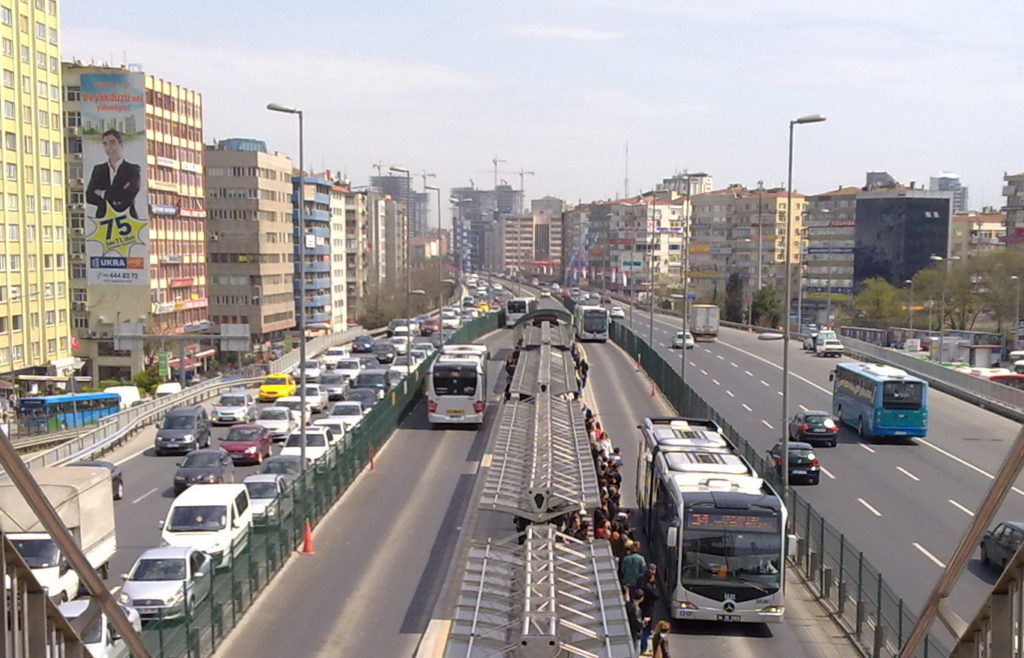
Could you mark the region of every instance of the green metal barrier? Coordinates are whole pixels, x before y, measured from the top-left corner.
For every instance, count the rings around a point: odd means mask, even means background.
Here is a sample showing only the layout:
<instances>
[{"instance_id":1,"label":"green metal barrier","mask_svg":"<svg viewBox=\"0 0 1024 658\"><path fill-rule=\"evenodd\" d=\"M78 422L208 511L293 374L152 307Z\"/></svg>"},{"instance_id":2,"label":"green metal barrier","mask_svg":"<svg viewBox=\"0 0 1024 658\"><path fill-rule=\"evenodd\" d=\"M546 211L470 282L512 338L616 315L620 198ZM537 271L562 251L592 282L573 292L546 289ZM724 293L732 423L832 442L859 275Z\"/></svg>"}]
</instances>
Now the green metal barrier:
<instances>
[{"instance_id":1,"label":"green metal barrier","mask_svg":"<svg viewBox=\"0 0 1024 658\"><path fill-rule=\"evenodd\" d=\"M164 658L203 658L210 655L234 627L269 581L277 574L293 551L301 546L306 520L315 526L369 462L372 454L378 452L422 397L422 382L433 362L431 357L411 373L408 379L379 403L327 454L312 465L273 505L276 511L273 517L256 524L249 533L232 547L230 564L213 570L207 577L210 582L209 595L194 590L184 597L183 608L146 624L142 636L152 655ZM504 313L496 313L477 318L463 325L447 342L452 343L468 343L504 325ZM202 600L192 600L198 592Z\"/></svg>"}]
</instances>

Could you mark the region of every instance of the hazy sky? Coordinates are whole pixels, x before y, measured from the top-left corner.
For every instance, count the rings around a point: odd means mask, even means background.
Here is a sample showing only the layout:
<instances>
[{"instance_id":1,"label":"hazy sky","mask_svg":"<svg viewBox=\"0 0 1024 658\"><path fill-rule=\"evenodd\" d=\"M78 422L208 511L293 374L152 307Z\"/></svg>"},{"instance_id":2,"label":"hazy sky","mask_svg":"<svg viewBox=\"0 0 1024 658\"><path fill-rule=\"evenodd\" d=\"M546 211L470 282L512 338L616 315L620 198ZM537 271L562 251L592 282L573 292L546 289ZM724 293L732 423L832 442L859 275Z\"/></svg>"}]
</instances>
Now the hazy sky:
<instances>
[{"instance_id":1,"label":"hazy sky","mask_svg":"<svg viewBox=\"0 0 1024 658\"><path fill-rule=\"evenodd\" d=\"M435 172L445 193L453 185L493 186L492 157L504 158L501 171L531 170L525 185L531 199L549 193L574 203L622 195L627 141L631 194L683 169L710 172L718 188L732 182L773 185L786 181L787 121L803 114L824 113L829 121L797 128L794 187L815 194L842 185L862 185L867 170L887 170L900 181L924 183L939 170L956 171L970 188L970 206L1001 205L1002 174L1024 170L1024 51L1019 42L1024 3L998 0L980 2L795 0L699 2L692 0L436 0L412 2L343 0L177 0L173 2L92 0L63 2L63 56L86 61L141 64L146 71L203 93L206 141L231 137L265 138L270 148L297 156L295 120L263 109L272 100L305 110L307 168L344 170L355 184L365 184L376 162ZM516 174L498 174L518 186Z\"/></svg>"}]
</instances>

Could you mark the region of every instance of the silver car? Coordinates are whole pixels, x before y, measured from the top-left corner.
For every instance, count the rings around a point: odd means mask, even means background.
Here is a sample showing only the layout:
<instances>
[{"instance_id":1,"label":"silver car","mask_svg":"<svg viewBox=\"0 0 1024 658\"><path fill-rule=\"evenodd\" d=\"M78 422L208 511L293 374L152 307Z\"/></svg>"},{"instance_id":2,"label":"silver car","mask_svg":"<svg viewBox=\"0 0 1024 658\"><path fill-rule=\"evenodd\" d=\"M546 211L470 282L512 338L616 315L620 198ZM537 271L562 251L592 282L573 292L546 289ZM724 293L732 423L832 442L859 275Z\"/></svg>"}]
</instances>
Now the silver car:
<instances>
[{"instance_id":1,"label":"silver car","mask_svg":"<svg viewBox=\"0 0 1024 658\"><path fill-rule=\"evenodd\" d=\"M281 406L271 406L262 409L256 422L256 424L266 427L271 436L274 441L282 441L288 437L297 426L297 423L291 409Z\"/></svg>"},{"instance_id":2,"label":"silver car","mask_svg":"<svg viewBox=\"0 0 1024 658\"><path fill-rule=\"evenodd\" d=\"M257 409L254 397L247 392L231 391L222 394L219 400L213 406L211 414L211 420L213 424L251 423L256 419Z\"/></svg>"},{"instance_id":3,"label":"silver car","mask_svg":"<svg viewBox=\"0 0 1024 658\"><path fill-rule=\"evenodd\" d=\"M137 560L129 573L122 575L125 581L119 596L120 602L137 610L142 620L179 618L191 613L195 606L210 594L210 575L213 565L209 555L190 547L162 547L147 550Z\"/></svg>"},{"instance_id":4,"label":"silver car","mask_svg":"<svg viewBox=\"0 0 1024 658\"><path fill-rule=\"evenodd\" d=\"M280 474L262 473L247 476L243 481L249 493L250 504L253 511L254 522L275 522L279 519L283 519L291 513L293 504L291 498L285 494L289 484L289 479Z\"/></svg>"}]
</instances>

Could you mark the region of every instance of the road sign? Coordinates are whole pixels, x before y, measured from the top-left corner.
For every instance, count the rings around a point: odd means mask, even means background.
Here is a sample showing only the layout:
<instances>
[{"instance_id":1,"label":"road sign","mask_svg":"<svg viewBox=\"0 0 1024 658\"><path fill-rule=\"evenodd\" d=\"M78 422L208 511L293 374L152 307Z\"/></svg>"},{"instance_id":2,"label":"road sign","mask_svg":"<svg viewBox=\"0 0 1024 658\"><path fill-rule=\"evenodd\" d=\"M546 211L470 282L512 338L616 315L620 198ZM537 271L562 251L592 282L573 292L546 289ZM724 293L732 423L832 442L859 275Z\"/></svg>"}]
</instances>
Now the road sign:
<instances>
[{"instance_id":1,"label":"road sign","mask_svg":"<svg viewBox=\"0 0 1024 658\"><path fill-rule=\"evenodd\" d=\"M168 379L171 377L169 362L169 352L165 351L161 351L159 354L159 360L158 373L161 378Z\"/></svg>"}]
</instances>

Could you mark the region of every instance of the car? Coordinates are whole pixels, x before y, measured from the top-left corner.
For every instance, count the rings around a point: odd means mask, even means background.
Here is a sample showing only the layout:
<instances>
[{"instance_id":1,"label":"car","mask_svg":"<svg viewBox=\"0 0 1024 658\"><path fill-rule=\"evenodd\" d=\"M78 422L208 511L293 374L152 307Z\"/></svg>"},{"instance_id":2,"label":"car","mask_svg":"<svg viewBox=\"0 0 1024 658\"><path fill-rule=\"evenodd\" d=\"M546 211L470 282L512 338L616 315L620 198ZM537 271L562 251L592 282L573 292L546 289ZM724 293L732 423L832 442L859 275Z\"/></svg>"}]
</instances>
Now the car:
<instances>
[{"instance_id":1,"label":"car","mask_svg":"<svg viewBox=\"0 0 1024 658\"><path fill-rule=\"evenodd\" d=\"M291 497L286 494L290 481L283 474L260 473L247 476L242 481L248 491L254 522L270 522L285 518L290 514L293 508Z\"/></svg>"},{"instance_id":2,"label":"car","mask_svg":"<svg viewBox=\"0 0 1024 658\"><path fill-rule=\"evenodd\" d=\"M354 353L369 353L374 351L375 340L371 335L363 335L354 339L351 346L351 351Z\"/></svg>"},{"instance_id":3,"label":"car","mask_svg":"<svg viewBox=\"0 0 1024 658\"><path fill-rule=\"evenodd\" d=\"M996 564L1002 572L1013 558L1024 539L1024 522L1001 522L993 529L986 532L980 543L982 563L986 565Z\"/></svg>"},{"instance_id":4,"label":"car","mask_svg":"<svg viewBox=\"0 0 1024 658\"><path fill-rule=\"evenodd\" d=\"M610 311L609 315L611 319L625 319L626 315L624 309L619 306L613 306Z\"/></svg>"},{"instance_id":5,"label":"car","mask_svg":"<svg viewBox=\"0 0 1024 658\"><path fill-rule=\"evenodd\" d=\"M397 334L389 339L395 350L396 356L399 356L407 354L410 344L410 340L408 335Z\"/></svg>"},{"instance_id":6,"label":"car","mask_svg":"<svg viewBox=\"0 0 1024 658\"><path fill-rule=\"evenodd\" d=\"M433 352L433 347L428 349L422 348L416 348L415 346L409 350L409 355L417 361L422 362L430 357Z\"/></svg>"},{"instance_id":7,"label":"car","mask_svg":"<svg viewBox=\"0 0 1024 658\"><path fill-rule=\"evenodd\" d=\"M791 440L798 441L805 441L810 443L821 442L828 446L835 447L837 443L837 437L839 429L838 425L827 411L818 411L813 410L797 412L789 423L789 432Z\"/></svg>"},{"instance_id":8,"label":"car","mask_svg":"<svg viewBox=\"0 0 1024 658\"><path fill-rule=\"evenodd\" d=\"M543 298L549 298L553 295L549 289L542 289L540 292L540 297Z\"/></svg>"},{"instance_id":9,"label":"car","mask_svg":"<svg viewBox=\"0 0 1024 658\"><path fill-rule=\"evenodd\" d=\"M389 369L400 373L404 376L408 371L415 370L419 365L421 361L410 355L402 355L395 358Z\"/></svg>"},{"instance_id":10,"label":"car","mask_svg":"<svg viewBox=\"0 0 1024 658\"><path fill-rule=\"evenodd\" d=\"M297 395L279 399L274 406L286 407L290 409L293 413L296 425L302 422L303 415L307 424L310 422L313 414L313 401L311 397L307 395L304 410L303 408L301 396Z\"/></svg>"},{"instance_id":11,"label":"car","mask_svg":"<svg viewBox=\"0 0 1024 658\"><path fill-rule=\"evenodd\" d=\"M332 445L338 443L346 444L348 426L343 420L336 418L330 417L314 421L313 426L326 428L330 430L330 434L329 439Z\"/></svg>"},{"instance_id":12,"label":"car","mask_svg":"<svg viewBox=\"0 0 1024 658\"><path fill-rule=\"evenodd\" d=\"M333 443L333 434L329 428L313 425L306 427L306 461L312 463L326 454ZM302 451L302 436L300 432L293 432L286 441L280 452L280 456L300 456Z\"/></svg>"},{"instance_id":13,"label":"car","mask_svg":"<svg viewBox=\"0 0 1024 658\"><path fill-rule=\"evenodd\" d=\"M382 369L369 369L361 372L353 383L353 388L370 388L376 390L378 399L383 399L391 389L391 381L388 376L388 370Z\"/></svg>"},{"instance_id":14,"label":"car","mask_svg":"<svg viewBox=\"0 0 1024 658\"><path fill-rule=\"evenodd\" d=\"M348 428L352 427L361 421L366 412L362 403L356 400L347 400L349 401L338 402L333 405L330 411L329 418L343 421Z\"/></svg>"},{"instance_id":15,"label":"car","mask_svg":"<svg viewBox=\"0 0 1024 658\"><path fill-rule=\"evenodd\" d=\"M254 424L234 425L225 437L221 439L220 447L228 453L234 462L245 462L261 464L264 458L271 456L273 440L268 429L262 425Z\"/></svg>"},{"instance_id":16,"label":"car","mask_svg":"<svg viewBox=\"0 0 1024 658\"><path fill-rule=\"evenodd\" d=\"M790 441L788 445L789 452L788 465L790 483L804 482L802 483L818 485L820 476L820 463L810 443ZM776 473L779 477L783 477L783 453L782 442L776 444L768 452L770 459L774 462Z\"/></svg>"},{"instance_id":17,"label":"car","mask_svg":"<svg viewBox=\"0 0 1024 658\"><path fill-rule=\"evenodd\" d=\"M426 351L431 354L437 349L433 342L433 336L429 340L417 340L412 343L410 347L411 350L422 350Z\"/></svg>"},{"instance_id":18,"label":"car","mask_svg":"<svg viewBox=\"0 0 1024 658\"><path fill-rule=\"evenodd\" d=\"M380 368L380 362L375 355L360 355L357 357L361 365L361 370L365 369Z\"/></svg>"},{"instance_id":19,"label":"car","mask_svg":"<svg viewBox=\"0 0 1024 658\"><path fill-rule=\"evenodd\" d=\"M462 301L462 307L464 308L471 309L475 307L476 303L476 299L473 296L469 295L464 297Z\"/></svg>"},{"instance_id":20,"label":"car","mask_svg":"<svg viewBox=\"0 0 1024 658\"><path fill-rule=\"evenodd\" d=\"M157 456L170 452L186 453L198 448L209 447L211 442L210 423L205 408L197 406L192 407L181 407L169 410L156 434L154 445Z\"/></svg>"},{"instance_id":21,"label":"car","mask_svg":"<svg viewBox=\"0 0 1024 658\"><path fill-rule=\"evenodd\" d=\"M104 613L100 612L86 628L80 631L80 635L88 655L94 658L111 658L128 655L127 646L124 640ZM59 609L68 622L72 622L84 614L93 600L87 597L59 604ZM118 603L132 627L137 633L141 633L142 626L140 615L135 608Z\"/></svg>"},{"instance_id":22,"label":"car","mask_svg":"<svg viewBox=\"0 0 1024 658\"><path fill-rule=\"evenodd\" d=\"M173 478L173 489L176 496L192 485L202 483L231 483L235 482L233 461L228 452L220 448L206 448L192 451L186 455L184 461L178 463L178 469Z\"/></svg>"},{"instance_id":23,"label":"car","mask_svg":"<svg viewBox=\"0 0 1024 658\"><path fill-rule=\"evenodd\" d=\"M321 364L317 361L313 360L307 360L296 370L295 379L301 383L301 379L304 373L306 383L317 382L323 371Z\"/></svg>"},{"instance_id":24,"label":"car","mask_svg":"<svg viewBox=\"0 0 1024 658\"><path fill-rule=\"evenodd\" d=\"M442 330L447 329L456 330L461 327L462 323L458 310L447 309L441 312L441 324Z\"/></svg>"},{"instance_id":25,"label":"car","mask_svg":"<svg viewBox=\"0 0 1024 658\"><path fill-rule=\"evenodd\" d=\"M355 401L360 402L363 406L364 410L368 410L377 404L381 398L377 390L373 388L354 388L349 390L346 396L346 401Z\"/></svg>"},{"instance_id":26,"label":"car","mask_svg":"<svg viewBox=\"0 0 1024 658\"><path fill-rule=\"evenodd\" d=\"M467 320L471 320L480 317L479 312L474 308L465 308L461 313L462 319Z\"/></svg>"},{"instance_id":27,"label":"car","mask_svg":"<svg viewBox=\"0 0 1024 658\"><path fill-rule=\"evenodd\" d=\"M441 330L441 322L440 318L431 318L420 324L420 336L429 336L436 332Z\"/></svg>"},{"instance_id":28,"label":"car","mask_svg":"<svg viewBox=\"0 0 1024 658\"><path fill-rule=\"evenodd\" d=\"M347 358L339 361L335 368L334 373L342 375L345 379L350 380L354 379L363 368L362 361L358 358ZM378 366L375 357L373 363L374 367Z\"/></svg>"},{"instance_id":29,"label":"car","mask_svg":"<svg viewBox=\"0 0 1024 658\"><path fill-rule=\"evenodd\" d=\"M120 467L112 462L95 460L97 461L86 461L72 462L67 466L74 466L97 467L104 468L110 471L112 487L112 495L114 500L122 500L124 493L124 488L123 475Z\"/></svg>"},{"instance_id":30,"label":"car","mask_svg":"<svg viewBox=\"0 0 1024 658\"><path fill-rule=\"evenodd\" d=\"M347 378L343 373L339 372L335 369L334 371L329 371L322 374L320 380L319 385L322 390L326 392L328 400L330 401L343 399L345 390L347 389Z\"/></svg>"},{"instance_id":31,"label":"car","mask_svg":"<svg viewBox=\"0 0 1024 658\"><path fill-rule=\"evenodd\" d=\"M322 413L330 403L329 395L326 389L318 384L311 383L307 383L304 390L307 402L310 404L312 413Z\"/></svg>"},{"instance_id":32,"label":"car","mask_svg":"<svg viewBox=\"0 0 1024 658\"><path fill-rule=\"evenodd\" d=\"M290 485L295 479L301 476L302 470L301 458L296 455L275 455L265 461L260 472L262 474L272 474L283 475Z\"/></svg>"},{"instance_id":33,"label":"car","mask_svg":"<svg viewBox=\"0 0 1024 658\"><path fill-rule=\"evenodd\" d=\"M336 346L327 349L321 358L324 365L329 369L334 369L339 361L349 356L349 351L346 347Z\"/></svg>"},{"instance_id":34,"label":"car","mask_svg":"<svg viewBox=\"0 0 1024 658\"><path fill-rule=\"evenodd\" d=\"M844 352L844 346L838 339L830 338L820 342L817 348L817 355L826 357L831 356L841 357Z\"/></svg>"},{"instance_id":35,"label":"car","mask_svg":"<svg viewBox=\"0 0 1024 658\"><path fill-rule=\"evenodd\" d=\"M397 354L395 346L389 342L379 342L374 347L374 353L380 365L381 364L390 364L394 359Z\"/></svg>"},{"instance_id":36,"label":"car","mask_svg":"<svg viewBox=\"0 0 1024 658\"><path fill-rule=\"evenodd\" d=\"M270 406L262 409L259 414L256 424L265 427L273 441L283 441L298 425L295 418L296 414L290 408L282 406Z\"/></svg>"},{"instance_id":37,"label":"car","mask_svg":"<svg viewBox=\"0 0 1024 658\"><path fill-rule=\"evenodd\" d=\"M693 335L688 331L677 331L672 340L671 348L686 349L695 349L695 343Z\"/></svg>"},{"instance_id":38,"label":"car","mask_svg":"<svg viewBox=\"0 0 1024 658\"><path fill-rule=\"evenodd\" d=\"M390 320L386 329L386 333L388 337L395 335L396 330L400 327L406 327L405 331L407 332L410 320L403 318L395 318Z\"/></svg>"},{"instance_id":39,"label":"car","mask_svg":"<svg viewBox=\"0 0 1024 658\"><path fill-rule=\"evenodd\" d=\"M803 349L812 352L816 350L816 345L815 341L818 334L817 332L813 332L806 336L803 340Z\"/></svg>"},{"instance_id":40,"label":"car","mask_svg":"<svg viewBox=\"0 0 1024 658\"><path fill-rule=\"evenodd\" d=\"M191 547L162 547L148 549L140 555L129 572L123 575L124 583L118 595L120 602L135 609L143 620L181 618L209 595L211 590L210 577L213 566L210 555Z\"/></svg>"},{"instance_id":41,"label":"car","mask_svg":"<svg viewBox=\"0 0 1024 658\"><path fill-rule=\"evenodd\" d=\"M213 405L211 422L215 424L252 423L255 419L257 414L255 401L252 395L246 392L231 391L221 395L217 402Z\"/></svg>"},{"instance_id":42,"label":"car","mask_svg":"<svg viewBox=\"0 0 1024 658\"><path fill-rule=\"evenodd\" d=\"M294 395L297 385L295 381L289 374L277 373L268 375L259 389L258 397L261 402L273 402L280 398Z\"/></svg>"}]
</instances>

